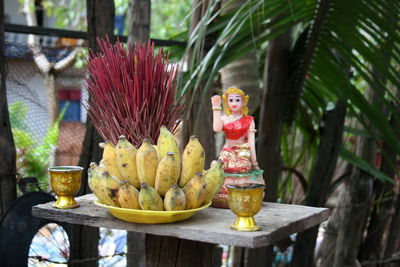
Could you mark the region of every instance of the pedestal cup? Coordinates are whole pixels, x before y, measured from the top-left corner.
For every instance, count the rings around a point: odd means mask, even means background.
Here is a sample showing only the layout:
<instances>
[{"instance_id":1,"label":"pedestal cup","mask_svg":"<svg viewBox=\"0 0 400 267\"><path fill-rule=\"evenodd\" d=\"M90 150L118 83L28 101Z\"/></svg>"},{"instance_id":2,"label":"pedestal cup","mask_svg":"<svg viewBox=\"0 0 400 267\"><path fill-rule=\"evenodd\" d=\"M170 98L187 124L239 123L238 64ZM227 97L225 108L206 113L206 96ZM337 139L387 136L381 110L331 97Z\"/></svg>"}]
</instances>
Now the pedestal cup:
<instances>
[{"instance_id":1,"label":"pedestal cup","mask_svg":"<svg viewBox=\"0 0 400 267\"><path fill-rule=\"evenodd\" d=\"M229 195L228 198L229 207L231 210L237 217L234 223L229 227L233 230L242 231L257 231L261 229L255 222L253 216L258 213L262 205L263 195L264 190L265 186L258 184L248 184L246 185L227 185Z\"/></svg>"},{"instance_id":2,"label":"pedestal cup","mask_svg":"<svg viewBox=\"0 0 400 267\"><path fill-rule=\"evenodd\" d=\"M75 194L77 194L79 190L81 185L81 181L82 173L83 168L78 166L57 166L48 168L50 175L50 182L52 190L56 193L57 197L57 201L52 206L61 209L69 209L79 207L79 205L74 198Z\"/></svg>"}]
</instances>

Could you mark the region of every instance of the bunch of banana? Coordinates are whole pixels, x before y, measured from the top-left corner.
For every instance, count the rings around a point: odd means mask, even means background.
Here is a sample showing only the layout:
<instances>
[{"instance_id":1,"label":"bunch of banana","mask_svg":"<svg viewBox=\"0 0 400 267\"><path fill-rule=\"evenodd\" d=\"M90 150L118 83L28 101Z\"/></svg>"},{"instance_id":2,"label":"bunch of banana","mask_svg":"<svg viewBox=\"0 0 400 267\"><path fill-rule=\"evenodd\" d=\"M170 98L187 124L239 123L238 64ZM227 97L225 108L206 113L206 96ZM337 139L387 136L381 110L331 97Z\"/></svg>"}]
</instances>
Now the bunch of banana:
<instances>
[{"instance_id":1,"label":"bunch of banana","mask_svg":"<svg viewBox=\"0 0 400 267\"><path fill-rule=\"evenodd\" d=\"M211 200L223 185L224 174L221 162L213 162L209 170L204 170L205 160L204 150L196 136L191 136L181 157L175 136L164 126L160 128L160 135L156 146L151 144L150 140L144 139L142 145L137 149L129 142L125 136L120 136L115 148L111 142L105 142L103 146L104 150L102 159L99 164L92 163L89 170L89 185L91 189L101 202L108 205L131 209L156 210L177 210L194 209Z\"/></svg>"}]
</instances>

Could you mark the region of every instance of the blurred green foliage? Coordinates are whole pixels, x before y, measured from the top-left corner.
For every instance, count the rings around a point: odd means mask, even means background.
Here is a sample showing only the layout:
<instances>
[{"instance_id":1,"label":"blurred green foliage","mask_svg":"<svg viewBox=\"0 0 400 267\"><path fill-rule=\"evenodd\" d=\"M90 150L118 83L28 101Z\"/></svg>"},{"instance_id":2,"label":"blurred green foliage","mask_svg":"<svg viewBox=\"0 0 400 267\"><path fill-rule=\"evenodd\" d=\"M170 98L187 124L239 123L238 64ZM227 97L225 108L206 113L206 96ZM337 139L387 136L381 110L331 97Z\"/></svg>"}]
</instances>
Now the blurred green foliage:
<instances>
[{"instance_id":1,"label":"blurred green foliage","mask_svg":"<svg viewBox=\"0 0 400 267\"><path fill-rule=\"evenodd\" d=\"M186 31L189 29L191 9L193 0L159 0L157 1L152 1L151 12L152 12L151 19L151 37L159 39L175 39L175 37L181 33Z\"/></svg>"},{"instance_id":2,"label":"blurred green foliage","mask_svg":"<svg viewBox=\"0 0 400 267\"><path fill-rule=\"evenodd\" d=\"M66 111L67 104L60 113L56 121L50 126L46 135L41 143L33 136L32 132L26 122L26 115L28 108L26 104L22 101L17 101L9 105L9 111L12 130L14 140L17 152L17 172L20 177L26 177L30 176L38 179L41 189L47 191L49 186L47 169L53 160L55 155L55 150L58 142L59 132L59 124Z\"/></svg>"},{"instance_id":3,"label":"blurred green foliage","mask_svg":"<svg viewBox=\"0 0 400 267\"><path fill-rule=\"evenodd\" d=\"M172 39L179 34L188 30L190 22L190 17L192 6L192 0L158 0L156 1L151 1L151 21L150 34L151 38L160 39ZM55 23L54 27L59 28L66 28L85 31L87 26L86 19L86 0L43 0L42 4L47 16L55 19ZM115 6L115 11L116 15L123 15L125 18L125 28L123 34L127 36L127 24L129 0L114 0ZM25 0L19 0L21 7ZM32 2L31 8L34 8L33 1Z\"/></svg>"}]
</instances>

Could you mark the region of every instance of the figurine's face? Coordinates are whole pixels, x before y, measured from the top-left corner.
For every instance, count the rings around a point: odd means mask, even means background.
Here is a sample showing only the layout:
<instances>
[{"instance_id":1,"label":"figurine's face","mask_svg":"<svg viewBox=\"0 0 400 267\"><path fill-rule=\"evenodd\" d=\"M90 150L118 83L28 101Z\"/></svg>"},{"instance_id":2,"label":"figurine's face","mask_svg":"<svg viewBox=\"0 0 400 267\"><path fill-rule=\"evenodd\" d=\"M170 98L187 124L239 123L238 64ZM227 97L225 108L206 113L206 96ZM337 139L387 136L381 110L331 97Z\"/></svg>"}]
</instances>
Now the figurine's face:
<instances>
[{"instance_id":1,"label":"figurine's face","mask_svg":"<svg viewBox=\"0 0 400 267\"><path fill-rule=\"evenodd\" d=\"M240 94L229 94L227 98L228 104L231 111L234 112L240 111L244 104L242 97Z\"/></svg>"}]
</instances>

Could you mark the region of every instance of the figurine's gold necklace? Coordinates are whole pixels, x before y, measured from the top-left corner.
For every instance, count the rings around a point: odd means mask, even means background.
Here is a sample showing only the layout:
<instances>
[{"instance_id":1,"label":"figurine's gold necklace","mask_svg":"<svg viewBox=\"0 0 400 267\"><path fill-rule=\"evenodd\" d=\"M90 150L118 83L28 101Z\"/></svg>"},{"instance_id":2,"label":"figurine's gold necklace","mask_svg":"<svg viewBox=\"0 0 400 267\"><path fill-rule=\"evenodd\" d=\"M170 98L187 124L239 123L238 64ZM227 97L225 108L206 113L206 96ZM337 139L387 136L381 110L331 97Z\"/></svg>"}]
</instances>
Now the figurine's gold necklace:
<instances>
[{"instance_id":1,"label":"figurine's gold necklace","mask_svg":"<svg viewBox=\"0 0 400 267\"><path fill-rule=\"evenodd\" d=\"M232 122L234 122L241 119L243 116L244 115L241 115L237 117L233 117L233 115L228 115L228 116Z\"/></svg>"}]
</instances>

